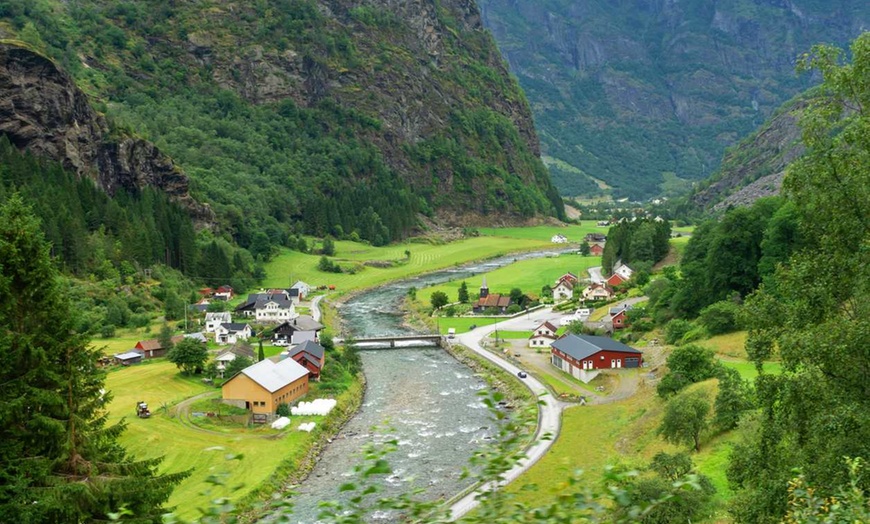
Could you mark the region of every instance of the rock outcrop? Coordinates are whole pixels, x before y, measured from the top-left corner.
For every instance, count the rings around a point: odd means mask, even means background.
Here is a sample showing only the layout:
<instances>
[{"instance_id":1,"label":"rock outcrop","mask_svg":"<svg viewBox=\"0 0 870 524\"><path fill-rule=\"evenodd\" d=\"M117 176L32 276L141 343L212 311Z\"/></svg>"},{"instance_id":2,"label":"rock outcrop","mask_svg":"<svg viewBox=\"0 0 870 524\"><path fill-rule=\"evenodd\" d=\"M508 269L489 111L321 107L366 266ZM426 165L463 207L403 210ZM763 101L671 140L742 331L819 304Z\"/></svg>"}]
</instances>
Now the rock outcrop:
<instances>
[{"instance_id":1,"label":"rock outcrop","mask_svg":"<svg viewBox=\"0 0 870 524\"><path fill-rule=\"evenodd\" d=\"M808 99L798 99L785 106L760 128L755 132L728 151L723 158L720 170L690 196L691 203L696 207L720 211L729 206L750 205L759 198L778 194L783 180L786 167L803 153L799 120L801 113L808 103Z\"/></svg>"},{"instance_id":2,"label":"rock outcrop","mask_svg":"<svg viewBox=\"0 0 870 524\"><path fill-rule=\"evenodd\" d=\"M12 42L1 42L0 47L0 131L18 148L57 162L78 176L91 178L110 195L121 189L135 192L147 186L158 188L188 210L199 223L206 224L213 220L213 214L209 207L194 200L189 193L189 180L168 156L161 153L153 143L114 131L105 118L93 109L87 97L75 84L71 77L48 58L25 46Z\"/></svg>"}]
</instances>

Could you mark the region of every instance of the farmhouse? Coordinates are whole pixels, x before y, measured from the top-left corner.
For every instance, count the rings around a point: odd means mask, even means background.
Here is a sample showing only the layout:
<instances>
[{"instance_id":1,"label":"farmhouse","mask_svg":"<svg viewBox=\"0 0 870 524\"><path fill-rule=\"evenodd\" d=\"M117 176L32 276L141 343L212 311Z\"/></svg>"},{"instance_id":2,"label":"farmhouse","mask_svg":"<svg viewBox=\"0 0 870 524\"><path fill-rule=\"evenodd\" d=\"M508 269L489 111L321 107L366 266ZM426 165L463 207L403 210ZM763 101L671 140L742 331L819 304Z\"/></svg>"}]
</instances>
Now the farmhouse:
<instances>
[{"instance_id":1,"label":"farmhouse","mask_svg":"<svg viewBox=\"0 0 870 524\"><path fill-rule=\"evenodd\" d=\"M537 327L529 338L529 347L548 347L558 338L556 334L557 328L549 322L545 322Z\"/></svg>"},{"instance_id":2,"label":"farmhouse","mask_svg":"<svg viewBox=\"0 0 870 524\"><path fill-rule=\"evenodd\" d=\"M312 378L319 379L321 371L325 363L325 349L318 344L312 341L306 341L286 351L286 356L294 360L306 368L309 372Z\"/></svg>"},{"instance_id":3,"label":"farmhouse","mask_svg":"<svg viewBox=\"0 0 870 524\"><path fill-rule=\"evenodd\" d=\"M634 271L628 266L619 261L613 266L613 274L617 274L622 277L625 281L630 280L632 276Z\"/></svg>"},{"instance_id":4,"label":"farmhouse","mask_svg":"<svg viewBox=\"0 0 870 524\"><path fill-rule=\"evenodd\" d=\"M254 413L271 414L275 412L280 404L290 403L308 393L308 370L291 358L287 358L276 363L269 359L266 359L246 368L229 379L222 387L223 402L250 410Z\"/></svg>"},{"instance_id":5,"label":"farmhouse","mask_svg":"<svg viewBox=\"0 0 870 524\"><path fill-rule=\"evenodd\" d=\"M288 291L278 289L262 293L250 294L245 302L236 307L236 312L247 317L254 317L258 322L269 323L279 323L294 318L298 315L295 310L295 306Z\"/></svg>"},{"instance_id":6,"label":"farmhouse","mask_svg":"<svg viewBox=\"0 0 870 524\"><path fill-rule=\"evenodd\" d=\"M633 308L628 305L622 305L624 306L610 308L608 321L611 325L613 330L622 329L628 326L627 316L627 312Z\"/></svg>"},{"instance_id":7,"label":"farmhouse","mask_svg":"<svg viewBox=\"0 0 870 524\"><path fill-rule=\"evenodd\" d=\"M573 285L580 281L579 280L578 276L570 272L567 272L554 281L558 284L563 281L570 281Z\"/></svg>"},{"instance_id":8,"label":"farmhouse","mask_svg":"<svg viewBox=\"0 0 870 524\"><path fill-rule=\"evenodd\" d=\"M222 377L227 365L238 357L245 357L254 361L254 352L251 347L237 344L215 357L216 366Z\"/></svg>"},{"instance_id":9,"label":"farmhouse","mask_svg":"<svg viewBox=\"0 0 870 524\"><path fill-rule=\"evenodd\" d=\"M208 333L214 333L221 324L232 322L231 312L213 312L211 313L206 313L205 320L205 331Z\"/></svg>"},{"instance_id":10,"label":"farmhouse","mask_svg":"<svg viewBox=\"0 0 870 524\"><path fill-rule=\"evenodd\" d=\"M137 343L133 349L141 351L144 359L156 358L165 356L169 349L169 347L163 347L159 340L155 339L150 340L145 340L137 342ZM178 335L171 338L171 343L174 345L184 339L184 335Z\"/></svg>"},{"instance_id":11,"label":"farmhouse","mask_svg":"<svg viewBox=\"0 0 870 524\"><path fill-rule=\"evenodd\" d=\"M617 286L627 281L621 274L617 273L613 273L606 281L607 284L611 286Z\"/></svg>"},{"instance_id":12,"label":"farmhouse","mask_svg":"<svg viewBox=\"0 0 870 524\"><path fill-rule=\"evenodd\" d=\"M307 340L317 342L319 333L325 327L308 315L301 315L293 319L284 322L273 330L272 339L273 345L286 345L299 344Z\"/></svg>"},{"instance_id":13,"label":"farmhouse","mask_svg":"<svg viewBox=\"0 0 870 524\"><path fill-rule=\"evenodd\" d=\"M600 243L591 243L590 248L590 254L593 256L602 256L603 254L604 248L602 244Z\"/></svg>"},{"instance_id":14,"label":"farmhouse","mask_svg":"<svg viewBox=\"0 0 870 524\"><path fill-rule=\"evenodd\" d=\"M551 242L554 243L567 243L568 241L567 237L563 235L559 234L558 234L551 236Z\"/></svg>"},{"instance_id":15,"label":"farmhouse","mask_svg":"<svg viewBox=\"0 0 870 524\"><path fill-rule=\"evenodd\" d=\"M250 325L241 323L224 323L219 326L215 332L215 339L218 344L234 344L239 341L243 340L247 340L251 337L253 333Z\"/></svg>"},{"instance_id":16,"label":"farmhouse","mask_svg":"<svg viewBox=\"0 0 870 524\"><path fill-rule=\"evenodd\" d=\"M579 379L583 371L614 368L634 368L639 367L643 364L642 352L607 337L598 336L576 335L565 335L551 345L551 360L552 364L563 371L572 375Z\"/></svg>"},{"instance_id":17,"label":"farmhouse","mask_svg":"<svg viewBox=\"0 0 870 524\"><path fill-rule=\"evenodd\" d=\"M583 290L582 295L584 300L608 300L612 298L614 294L612 289L607 284L593 283Z\"/></svg>"},{"instance_id":18,"label":"farmhouse","mask_svg":"<svg viewBox=\"0 0 870 524\"><path fill-rule=\"evenodd\" d=\"M302 300L311 293L311 286L303 281L298 281L292 285L290 289L292 290L295 289L298 291L299 298Z\"/></svg>"},{"instance_id":19,"label":"farmhouse","mask_svg":"<svg viewBox=\"0 0 870 524\"><path fill-rule=\"evenodd\" d=\"M584 237L584 241L589 242L605 242L607 238L605 234L599 233L589 233Z\"/></svg>"},{"instance_id":20,"label":"farmhouse","mask_svg":"<svg viewBox=\"0 0 870 524\"><path fill-rule=\"evenodd\" d=\"M562 301L567 300L573 298L574 290L574 284L568 279L561 279L553 290L553 301Z\"/></svg>"},{"instance_id":21,"label":"farmhouse","mask_svg":"<svg viewBox=\"0 0 870 524\"><path fill-rule=\"evenodd\" d=\"M214 292L214 297L218 299L225 300L231 300L233 297L233 288L228 285L224 285L217 288Z\"/></svg>"}]
</instances>

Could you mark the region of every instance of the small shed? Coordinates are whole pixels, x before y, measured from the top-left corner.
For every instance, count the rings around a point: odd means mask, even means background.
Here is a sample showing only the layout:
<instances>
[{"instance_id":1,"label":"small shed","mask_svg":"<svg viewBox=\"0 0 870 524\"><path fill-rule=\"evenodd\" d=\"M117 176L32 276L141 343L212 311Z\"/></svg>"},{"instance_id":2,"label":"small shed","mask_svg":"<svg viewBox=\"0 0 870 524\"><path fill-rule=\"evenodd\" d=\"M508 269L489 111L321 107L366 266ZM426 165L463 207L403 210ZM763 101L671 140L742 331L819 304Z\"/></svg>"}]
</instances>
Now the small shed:
<instances>
[{"instance_id":1,"label":"small shed","mask_svg":"<svg viewBox=\"0 0 870 524\"><path fill-rule=\"evenodd\" d=\"M114 362L126 366L141 363L144 357L144 353L142 351L132 350L127 352L119 354L114 355Z\"/></svg>"}]
</instances>

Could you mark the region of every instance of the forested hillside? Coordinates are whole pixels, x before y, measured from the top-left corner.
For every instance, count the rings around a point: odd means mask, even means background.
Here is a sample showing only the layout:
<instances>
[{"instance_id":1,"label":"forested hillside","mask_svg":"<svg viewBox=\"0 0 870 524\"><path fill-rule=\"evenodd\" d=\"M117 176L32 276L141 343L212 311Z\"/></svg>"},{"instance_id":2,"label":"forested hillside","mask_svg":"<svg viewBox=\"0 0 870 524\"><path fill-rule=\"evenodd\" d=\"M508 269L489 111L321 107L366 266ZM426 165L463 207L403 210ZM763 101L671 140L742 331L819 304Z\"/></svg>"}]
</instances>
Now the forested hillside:
<instances>
[{"instance_id":1,"label":"forested hillside","mask_svg":"<svg viewBox=\"0 0 870 524\"><path fill-rule=\"evenodd\" d=\"M418 212L452 222L518 221L536 216L562 214L561 202L540 159L537 138L523 93L510 76L472 1L415 1L410 3L291 0L252 2L212 2L11 0L0 6L0 37L17 38L54 59L92 96L118 129L143 134L175 160L191 178L193 196L212 205L222 229L245 248L253 244L255 232L264 232L272 245L282 244L294 233L357 235L378 245L408 235L417 225Z\"/></svg>"},{"instance_id":2,"label":"forested hillside","mask_svg":"<svg viewBox=\"0 0 870 524\"><path fill-rule=\"evenodd\" d=\"M786 2L763 0L732 0L713 2L672 2L656 0L570 2L563 0L480 0L484 22L492 30L506 59L528 95L546 156L552 158L553 181L564 195L599 193L598 179L613 187L614 195L639 199L687 186L687 182L702 179L715 172L725 149L763 124L781 104L818 81L817 77L795 74L796 57L820 41L843 46L870 24L870 3L845 0L797 0Z\"/></svg>"}]
</instances>

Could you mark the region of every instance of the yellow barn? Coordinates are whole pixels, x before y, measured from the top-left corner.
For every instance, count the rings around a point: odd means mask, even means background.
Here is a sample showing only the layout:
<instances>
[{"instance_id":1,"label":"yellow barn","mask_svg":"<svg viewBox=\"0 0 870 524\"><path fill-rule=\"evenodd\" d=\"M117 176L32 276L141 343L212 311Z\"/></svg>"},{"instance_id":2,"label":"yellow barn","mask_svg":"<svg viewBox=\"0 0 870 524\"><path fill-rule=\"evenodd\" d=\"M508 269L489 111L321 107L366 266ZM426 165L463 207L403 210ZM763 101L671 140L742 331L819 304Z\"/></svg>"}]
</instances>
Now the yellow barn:
<instances>
[{"instance_id":1,"label":"yellow barn","mask_svg":"<svg viewBox=\"0 0 870 524\"><path fill-rule=\"evenodd\" d=\"M264 360L244 369L225 382L222 387L222 397L224 402L248 409L254 413L269 414L275 413L279 404L290 403L308 393L308 380L309 370L292 359L288 358L276 363L268 359Z\"/></svg>"}]
</instances>

